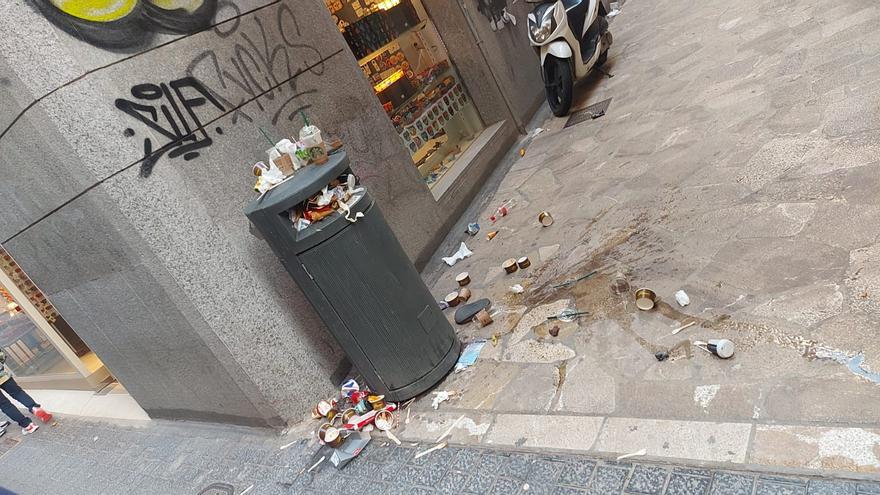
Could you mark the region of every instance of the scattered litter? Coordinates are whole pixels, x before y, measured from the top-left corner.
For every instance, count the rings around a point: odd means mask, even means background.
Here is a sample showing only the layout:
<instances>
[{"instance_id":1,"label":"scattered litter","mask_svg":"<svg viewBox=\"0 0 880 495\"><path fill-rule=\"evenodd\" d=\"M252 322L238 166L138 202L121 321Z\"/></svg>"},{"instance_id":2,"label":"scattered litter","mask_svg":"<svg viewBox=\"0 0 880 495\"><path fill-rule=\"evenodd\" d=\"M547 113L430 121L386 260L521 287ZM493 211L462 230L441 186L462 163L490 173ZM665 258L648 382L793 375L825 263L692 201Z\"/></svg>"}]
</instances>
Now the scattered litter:
<instances>
[{"instance_id":1,"label":"scattered litter","mask_svg":"<svg viewBox=\"0 0 880 495\"><path fill-rule=\"evenodd\" d=\"M476 361L486 343L486 340L478 340L467 345L461 354L454 368L454 372L458 373L473 365Z\"/></svg>"},{"instance_id":2,"label":"scattered litter","mask_svg":"<svg viewBox=\"0 0 880 495\"><path fill-rule=\"evenodd\" d=\"M530 266L530 262L529 258L524 256L524 257L519 258L516 263L519 269L525 269L529 267Z\"/></svg>"},{"instance_id":3,"label":"scattered litter","mask_svg":"<svg viewBox=\"0 0 880 495\"><path fill-rule=\"evenodd\" d=\"M490 216L490 220L494 223L499 218L507 216L512 208L516 206L517 202L515 199L510 199L503 202L496 210L494 214Z\"/></svg>"},{"instance_id":4,"label":"scattered litter","mask_svg":"<svg viewBox=\"0 0 880 495\"><path fill-rule=\"evenodd\" d=\"M449 435L450 435L453 430L465 416L466 415L461 415L436 441L435 443L439 443L443 440Z\"/></svg>"},{"instance_id":5,"label":"scattered litter","mask_svg":"<svg viewBox=\"0 0 880 495\"><path fill-rule=\"evenodd\" d=\"M456 276L456 282L457 282L459 286L463 287L469 284L471 281L470 277L468 272L462 272Z\"/></svg>"},{"instance_id":6,"label":"scattered litter","mask_svg":"<svg viewBox=\"0 0 880 495\"><path fill-rule=\"evenodd\" d=\"M386 430L387 431L384 431L385 435L398 446L402 445L402 442L390 431Z\"/></svg>"},{"instance_id":7,"label":"scattered litter","mask_svg":"<svg viewBox=\"0 0 880 495\"><path fill-rule=\"evenodd\" d=\"M529 133L528 137L533 138L538 135L544 132L545 130L544 128L538 127L534 129Z\"/></svg>"},{"instance_id":8,"label":"scattered litter","mask_svg":"<svg viewBox=\"0 0 880 495\"><path fill-rule=\"evenodd\" d=\"M576 278L567 280L559 284L557 284L550 287L554 289L567 288L579 282L587 279L593 276L599 272L594 270L586 274Z\"/></svg>"},{"instance_id":9,"label":"scattered litter","mask_svg":"<svg viewBox=\"0 0 880 495\"><path fill-rule=\"evenodd\" d=\"M828 359L844 365L853 373L866 379L876 384L880 384L880 373L874 372L866 369L864 364L865 358L862 352L852 355L840 350L823 347L817 347L814 352L815 356L820 359Z\"/></svg>"},{"instance_id":10,"label":"scattered litter","mask_svg":"<svg viewBox=\"0 0 880 495\"><path fill-rule=\"evenodd\" d=\"M630 285L626 277L623 273L618 271L615 275L612 281L611 285L611 289L615 294L620 295L627 294L630 290Z\"/></svg>"},{"instance_id":11,"label":"scattered litter","mask_svg":"<svg viewBox=\"0 0 880 495\"><path fill-rule=\"evenodd\" d=\"M616 461L620 461L624 459L641 456L645 456L647 454L647 450L646 449L642 449L636 452L623 455L617 457Z\"/></svg>"},{"instance_id":12,"label":"scattered litter","mask_svg":"<svg viewBox=\"0 0 880 495\"><path fill-rule=\"evenodd\" d=\"M497 334L493 334L491 338L491 342L493 346L493 347L497 347L499 340L498 341L499 335Z\"/></svg>"},{"instance_id":13,"label":"scattered litter","mask_svg":"<svg viewBox=\"0 0 880 495\"><path fill-rule=\"evenodd\" d=\"M419 453L414 456L414 460L422 457L437 450L443 449L448 445L444 442L429 449Z\"/></svg>"},{"instance_id":14,"label":"scattered litter","mask_svg":"<svg viewBox=\"0 0 880 495\"><path fill-rule=\"evenodd\" d=\"M330 462L339 469L341 469L362 452L363 448L371 441L371 435L366 432L358 431L352 433L341 447L335 448L330 458Z\"/></svg>"},{"instance_id":15,"label":"scattered litter","mask_svg":"<svg viewBox=\"0 0 880 495\"><path fill-rule=\"evenodd\" d=\"M450 266L455 265L459 261L466 258L471 256L474 253L470 250L468 248L464 242L462 242L457 252L453 253L451 256L442 258L445 263Z\"/></svg>"},{"instance_id":16,"label":"scattered litter","mask_svg":"<svg viewBox=\"0 0 880 495\"><path fill-rule=\"evenodd\" d=\"M684 290L678 290L674 296L678 304L682 307L689 305L690 301L689 297Z\"/></svg>"},{"instance_id":17,"label":"scattered litter","mask_svg":"<svg viewBox=\"0 0 880 495\"><path fill-rule=\"evenodd\" d=\"M656 293L652 290L647 288L643 288L637 290L635 294L636 304L639 310L648 311L654 308L655 303L656 299Z\"/></svg>"},{"instance_id":18,"label":"scattered litter","mask_svg":"<svg viewBox=\"0 0 880 495\"><path fill-rule=\"evenodd\" d=\"M360 391L360 387L357 381L353 379L347 379L341 386L341 392L343 396L348 397L352 397L353 394Z\"/></svg>"},{"instance_id":19,"label":"scattered litter","mask_svg":"<svg viewBox=\"0 0 880 495\"><path fill-rule=\"evenodd\" d=\"M546 211L540 211L538 218L539 222L543 227L547 227L551 226L554 222L552 215Z\"/></svg>"},{"instance_id":20,"label":"scattered litter","mask_svg":"<svg viewBox=\"0 0 880 495\"><path fill-rule=\"evenodd\" d=\"M487 233L487 240L490 241L495 238L495 236L500 232L498 231L491 231Z\"/></svg>"},{"instance_id":21,"label":"scattered litter","mask_svg":"<svg viewBox=\"0 0 880 495\"><path fill-rule=\"evenodd\" d=\"M559 334L560 329L559 328L557 325L554 325L553 327L549 329L549 334L554 337L557 337Z\"/></svg>"},{"instance_id":22,"label":"scattered litter","mask_svg":"<svg viewBox=\"0 0 880 495\"><path fill-rule=\"evenodd\" d=\"M569 322L574 321L582 316L586 316L590 314L589 312L585 311L580 312L572 309L565 309L558 314L547 317L547 320L557 320L565 322Z\"/></svg>"},{"instance_id":23,"label":"scattered litter","mask_svg":"<svg viewBox=\"0 0 880 495\"><path fill-rule=\"evenodd\" d=\"M523 157L524 157L526 152L525 148L521 148L519 151L520 156Z\"/></svg>"},{"instance_id":24,"label":"scattered litter","mask_svg":"<svg viewBox=\"0 0 880 495\"><path fill-rule=\"evenodd\" d=\"M726 339L712 339L707 342L695 341L694 345L723 359L727 359L733 356L735 352L735 347L734 343Z\"/></svg>"},{"instance_id":25,"label":"scattered litter","mask_svg":"<svg viewBox=\"0 0 880 495\"><path fill-rule=\"evenodd\" d=\"M410 424L411 418L410 420L410 415L411 409L408 408L407 411L407 415L405 420L405 424Z\"/></svg>"},{"instance_id":26,"label":"scattered litter","mask_svg":"<svg viewBox=\"0 0 880 495\"><path fill-rule=\"evenodd\" d=\"M465 287L462 287L458 292L458 298L460 302L466 302L470 299L472 295L471 290Z\"/></svg>"},{"instance_id":27,"label":"scattered litter","mask_svg":"<svg viewBox=\"0 0 880 495\"><path fill-rule=\"evenodd\" d=\"M437 303L440 310L442 311L447 309L451 306L445 301L438 301Z\"/></svg>"},{"instance_id":28,"label":"scattered litter","mask_svg":"<svg viewBox=\"0 0 880 495\"><path fill-rule=\"evenodd\" d=\"M493 323L493 319L491 315L484 309L476 314L473 320L475 322L482 328L487 326Z\"/></svg>"},{"instance_id":29,"label":"scattered litter","mask_svg":"<svg viewBox=\"0 0 880 495\"><path fill-rule=\"evenodd\" d=\"M677 328L672 331L672 335L675 335L684 330L696 324L696 321L691 321L693 322L688 323Z\"/></svg>"},{"instance_id":30,"label":"scattered litter","mask_svg":"<svg viewBox=\"0 0 880 495\"><path fill-rule=\"evenodd\" d=\"M502 267L507 274L512 274L518 270L516 259L511 258L506 260L502 263Z\"/></svg>"},{"instance_id":31,"label":"scattered litter","mask_svg":"<svg viewBox=\"0 0 880 495\"><path fill-rule=\"evenodd\" d=\"M455 391L438 391L431 393L435 396L432 401L432 408L437 410L442 402L448 401L451 397L455 395Z\"/></svg>"},{"instance_id":32,"label":"scattered litter","mask_svg":"<svg viewBox=\"0 0 880 495\"><path fill-rule=\"evenodd\" d=\"M480 226L477 222L472 222L467 225L466 233L467 233L472 236L475 236L480 230Z\"/></svg>"},{"instance_id":33,"label":"scattered litter","mask_svg":"<svg viewBox=\"0 0 880 495\"><path fill-rule=\"evenodd\" d=\"M254 485L252 483L251 485L241 492L239 495L245 495L252 491L252 490L254 487Z\"/></svg>"},{"instance_id":34,"label":"scattered litter","mask_svg":"<svg viewBox=\"0 0 880 495\"><path fill-rule=\"evenodd\" d=\"M669 353L665 351L660 351L654 354L655 358L659 361L662 362L668 359L669 357Z\"/></svg>"},{"instance_id":35,"label":"scattered litter","mask_svg":"<svg viewBox=\"0 0 880 495\"><path fill-rule=\"evenodd\" d=\"M458 305L461 301L460 300L459 294L456 290L456 292L452 292L446 295L444 299L444 303L449 307L454 307Z\"/></svg>"},{"instance_id":36,"label":"scattered litter","mask_svg":"<svg viewBox=\"0 0 880 495\"><path fill-rule=\"evenodd\" d=\"M521 294L525 291L521 284L517 284L509 287L510 291L514 294Z\"/></svg>"},{"instance_id":37,"label":"scattered litter","mask_svg":"<svg viewBox=\"0 0 880 495\"><path fill-rule=\"evenodd\" d=\"M297 443L298 443L298 441L294 441L280 447L279 450L284 450L288 448Z\"/></svg>"},{"instance_id":38,"label":"scattered litter","mask_svg":"<svg viewBox=\"0 0 880 495\"><path fill-rule=\"evenodd\" d=\"M479 312L488 309L491 305L491 300L484 298L471 303L463 305L457 309L453 319L457 324L462 325L471 322Z\"/></svg>"},{"instance_id":39,"label":"scattered litter","mask_svg":"<svg viewBox=\"0 0 880 495\"><path fill-rule=\"evenodd\" d=\"M326 456L322 456L318 461L309 468L306 472L311 472L315 469L322 463L326 460Z\"/></svg>"},{"instance_id":40,"label":"scattered litter","mask_svg":"<svg viewBox=\"0 0 880 495\"><path fill-rule=\"evenodd\" d=\"M525 483L522 488L523 491L528 491L530 488L529 484L527 483Z\"/></svg>"}]
</instances>

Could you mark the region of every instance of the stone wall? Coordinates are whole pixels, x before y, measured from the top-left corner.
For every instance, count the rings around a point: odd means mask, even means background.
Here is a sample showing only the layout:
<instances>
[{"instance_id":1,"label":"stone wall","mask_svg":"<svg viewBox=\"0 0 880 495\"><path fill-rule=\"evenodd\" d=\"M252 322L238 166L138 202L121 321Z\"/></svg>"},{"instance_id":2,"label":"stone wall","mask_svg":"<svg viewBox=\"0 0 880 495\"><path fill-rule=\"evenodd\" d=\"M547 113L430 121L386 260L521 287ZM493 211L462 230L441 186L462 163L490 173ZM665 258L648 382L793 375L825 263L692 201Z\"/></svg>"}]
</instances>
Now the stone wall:
<instances>
[{"instance_id":1,"label":"stone wall","mask_svg":"<svg viewBox=\"0 0 880 495\"><path fill-rule=\"evenodd\" d=\"M7 0L0 5L0 167L0 240L54 303L78 333L151 415L265 424L299 419L317 395L330 391L329 375L342 357L334 341L265 243L251 235L242 208L255 197L249 167L268 147L260 129L278 138L298 132L302 109L326 132L341 135L357 172L379 202L411 257L427 257L432 239L442 223L437 205L423 184L321 0L241 0L222 2L205 27L172 36L154 22L76 30L81 36L71 36L70 22L23 0Z\"/></svg>"}]
</instances>

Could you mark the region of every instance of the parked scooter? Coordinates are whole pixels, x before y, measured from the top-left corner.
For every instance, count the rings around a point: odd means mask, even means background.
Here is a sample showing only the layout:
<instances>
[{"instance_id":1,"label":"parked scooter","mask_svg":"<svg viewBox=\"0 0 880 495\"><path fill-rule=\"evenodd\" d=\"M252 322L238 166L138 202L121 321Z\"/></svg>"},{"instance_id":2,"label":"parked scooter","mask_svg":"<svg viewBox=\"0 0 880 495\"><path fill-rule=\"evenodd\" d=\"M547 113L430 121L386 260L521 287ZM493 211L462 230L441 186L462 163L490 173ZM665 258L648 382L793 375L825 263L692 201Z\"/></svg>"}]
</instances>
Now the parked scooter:
<instances>
[{"instance_id":1,"label":"parked scooter","mask_svg":"<svg viewBox=\"0 0 880 495\"><path fill-rule=\"evenodd\" d=\"M612 42L612 36L609 30L609 19L617 14L617 10L612 11L610 0L525 0L537 4L528 17L528 30L530 41L539 54L547 99L552 112L559 117L567 115L572 103L574 82L583 77L594 67L600 67L607 59L608 50Z\"/></svg>"}]
</instances>

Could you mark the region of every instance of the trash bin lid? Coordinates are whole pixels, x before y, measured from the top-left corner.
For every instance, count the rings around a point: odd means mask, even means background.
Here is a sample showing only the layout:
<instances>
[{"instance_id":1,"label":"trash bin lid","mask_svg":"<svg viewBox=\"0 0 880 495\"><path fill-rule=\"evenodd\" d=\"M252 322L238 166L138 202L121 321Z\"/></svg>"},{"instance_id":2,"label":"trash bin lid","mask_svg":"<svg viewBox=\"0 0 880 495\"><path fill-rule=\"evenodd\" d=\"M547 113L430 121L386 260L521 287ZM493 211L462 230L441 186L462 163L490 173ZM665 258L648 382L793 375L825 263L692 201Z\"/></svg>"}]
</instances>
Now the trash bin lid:
<instances>
[{"instance_id":1,"label":"trash bin lid","mask_svg":"<svg viewBox=\"0 0 880 495\"><path fill-rule=\"evenodd\" d=\"M345 173L349 166L349 161L346 153L341 151L330 156L327 163L320 165L309 165L297 171L294 177L275 187L260 198L253 201L245 208L245 213L252 221L259 217L265 218L272 215L279 215L310 198L319 192L333 180Z\"/></svg>"}]
</instances>

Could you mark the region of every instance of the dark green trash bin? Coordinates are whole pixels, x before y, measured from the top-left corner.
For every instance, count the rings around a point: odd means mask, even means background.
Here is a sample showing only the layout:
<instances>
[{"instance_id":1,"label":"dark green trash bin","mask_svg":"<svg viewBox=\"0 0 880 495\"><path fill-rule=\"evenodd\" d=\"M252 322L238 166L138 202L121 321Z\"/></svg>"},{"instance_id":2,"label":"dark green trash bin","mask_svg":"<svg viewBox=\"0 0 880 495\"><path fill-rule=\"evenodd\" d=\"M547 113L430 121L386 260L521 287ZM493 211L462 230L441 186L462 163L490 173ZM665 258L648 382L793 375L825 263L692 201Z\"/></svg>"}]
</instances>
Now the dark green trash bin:
<instances>
[{"instance_id":1,"label":"dark green trash bin","mask_svg":"<svg viewBox=\"0 0 880 495\"><path fill-rule=\"evenodd\" d=\"M313 196L335 179L351 173L346 153L336 153L327 164L307 167L297 172L296 176L247 206L245 214L268 243L319 314L350 360L372 390L385 395L388 401L403 401L423 393L442 379L452 369L460 353L460 344L453 330L393 233L367 190L352 207L352 216L359 211L365 215L353 224L336 212L300 231L296 230L288 215L290 210Z\"/></svg>"}]
</instances>

